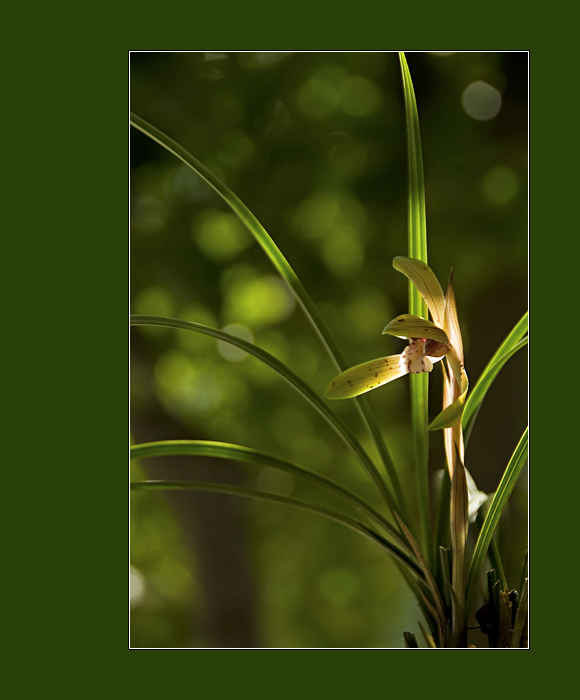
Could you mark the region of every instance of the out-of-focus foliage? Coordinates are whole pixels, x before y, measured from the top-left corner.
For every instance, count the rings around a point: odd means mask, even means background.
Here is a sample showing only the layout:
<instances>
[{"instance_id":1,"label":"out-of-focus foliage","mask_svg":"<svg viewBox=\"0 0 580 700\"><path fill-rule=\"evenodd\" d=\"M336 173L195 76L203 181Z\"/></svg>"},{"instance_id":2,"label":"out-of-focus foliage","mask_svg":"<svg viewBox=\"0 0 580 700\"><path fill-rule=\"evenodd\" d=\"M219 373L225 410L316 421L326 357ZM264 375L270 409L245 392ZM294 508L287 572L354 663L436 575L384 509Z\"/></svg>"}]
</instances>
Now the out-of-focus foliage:
<instances>
[{"instance_id":1,"label":"out-of-focus foliage","mask_svg":"<svg viewBox=\"0 0 580 700\"><path fill-rule=\"evenodd\" d=\"M407 165L402 84L396 52L313 53L177 53L133 52L131 56L131 109L177 141L220 177L255 214L280 248L319 307L351 365L402 350L404 342L380 334L387 322L407 309L407 282L391 268L393 256L406 254ZM527 53L410 53L406 54L418 103L425 170L429 263L444 285L453 266L468 371L472 382L527 307ZM252 341L282 360L320 394L336 373L293 299L247 231L206 184L161 147L133 129L131 136L131 288L133 313L170 316L209 324ZM419 615L393 563L378 548L336 524L272 504L244 503L252 529L252 565L256 573L262 646L402 646L403 629L415 628ZM256 360L204 336L181 331L140 327L134 333L141 355L132 372L134 415L146 410L153 397L198 437L248 445L293 460L350 486L377 505L375 488L324 422L280 379ZM184 549L162 495L136 493L133 500L132 552L138 591L132 622L133 646L204 646L196 621L205 601L196 579L195 553ZM522 352L505 367L484 402L466 454L466 463L482 491L493 491L526 423L526 359ZM407 380L403 379L368 396L411 495ZM249 486L324 503L310 487L274 470L240 467ZM526 534L519 524L525 511L526 491L518 489L507 518L515 528L508 539L500 541L509 577L518 577ZM441 435L431 435L432 475L444 465ZM440 374L433 371L430 386L432 417L441 410ZM351 403L332 404L365 437Z\"/></svg>"}]
</instances>

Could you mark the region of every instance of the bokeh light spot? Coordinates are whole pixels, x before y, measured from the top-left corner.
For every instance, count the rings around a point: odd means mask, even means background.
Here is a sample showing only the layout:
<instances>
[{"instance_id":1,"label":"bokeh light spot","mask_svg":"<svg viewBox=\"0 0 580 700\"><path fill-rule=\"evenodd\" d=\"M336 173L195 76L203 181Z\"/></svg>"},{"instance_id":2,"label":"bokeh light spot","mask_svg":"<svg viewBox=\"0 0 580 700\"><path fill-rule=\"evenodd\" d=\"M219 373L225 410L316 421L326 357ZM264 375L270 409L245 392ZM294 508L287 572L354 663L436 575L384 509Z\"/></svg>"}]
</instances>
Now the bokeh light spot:
<instances>
[{"instance_id":1,"label":"bokeh light spot","mask_svg":"<svg viewBox=\"0 0 580 700\"><path fill-rule=\"evenodd\" d=\"M288 318L293 312L295 308L295 300L284 282L277 277L271 276L250 279L246 279L242 276L239 280L230 280L226 293L225 304L226 316L251 326L256 325L268 325L278 323Z\"/></svg>"},{"instance_id":2,"label":"bokeh light spot","mask_svg":"<svg viewBox=\"0 0 580 700\"><path fill-rule=\"evenodd\" d=\"M227 342L217 340L217 349L220 355L230 362L240 362L246 359L249 355L245 351ZM253 344L254 340L253 335L249 329L239 324L230 324L221 328L224 332L237 337Z\"/></svg>"},{"instance_id":3,"label":"bokeh light spot","mask_svg":"<svg viewBox=\"0 0 580 700\"><path fill-rule=\"evenodd\" d=\"M219 261L231 260L253 243L251 237L236 215L209 209L196 218L192 225L192 237L206 257Z\"/></svg>"},{"instance_id":4,"label":"bokeh light spot","mask_svg":"<svg viewBox=\"0 0 580 700\"><path fill-rule=\"evenodd\" d=\"M298 107L303 114L308 117L321 120L326 118L332 114L338 106L340 98L339 90L333 82L323 75L317 74L305 82L298 94Z\"/></svg>"},{"instance_id":5,"label":"bokeh light spot","mask_svg":"<svg viewBox=\"0 0 580 700\"><path fill-rule=\"evenodd\" d=\"M192 380L195 376L196 372L192 363L187 354L179 350L170 350L163 353L158 359L155 365L155 374L156 378L166 390L172 391L180 388Z\"/></svg>"},{"instance_id":6,"label":"bokeh light spot","mask_svg":"<svg viewBox=\"0 0 580 700\"><path fill-rule=\"evenodd\" d=\"M175 303L173 296L164 288L160 286L149 286L137 295L132 305L132 313L138 315L147 315L171 317L174 315Z\"/></svg>"},{"instance_id":7,"label":"bokeh light spot","mask_svg":"<svg viewBox=\"0 0 580 700\"><path fill-rule=\"evenodd\" d=\"M272 52L264 51L262 52L236 52L236 57L241 67L246 70L253 70L273 66L278 64L293 54L295 52Z\"/></svg>"},{"instance_id":8,"label":"bokeh light spot","mask_svg":"<svg viewBox=\"0 0 580 700\"><path fill-rule=\"evenodd\" d=\"M226 391L224 384L224 379L199 362L194 363L186 353L180 350L168 350L157 359L154 370L159 398L166 407L183 415L192 414L199 416L208 416L215 412L224 399Z\"/></svg>"},{"instance_id":9,"label":"bokeh light spot","mask_svg":"<svg viewBox=\"0 0 580 700\"><path fill-rule=\"evenodd\" d=\"M318 192L308 199L302 201L293 214L292 223L298 232L305 238L320 239L334 236L336 226L344 225L359 231L365 227L367 220L367 213L360 201L353 196L343 193Z\"/></svg>"},{"instance_id":10,"label":"bokeh light spot","mask_svg":"<svg viewBox=\"0 0 580 700\"><path fill-rule=\"evenodd\" d=\"M380 336L385 325L385 321L395 315L395 311L383 293L373 288L357 288L350 297L345 306L345 323L347 327L347 334L350 339L362 343L371 342Z\"/></svg>"},{"instance_id":11,"label":"bokeh light spot","mask_svg":"<svg viewBox=\"0 0 580 700\"><path fill-rule=\"evenodd\" d=\"M214 82L223 79L229 73L229 59L226 53L216 52L204 52L202 55L202 60L200 64L198 73L200 77L210 82Z\"/></svg>"},{"instance_id":12,"label":"bokeh light spot","mask_svg":"<svg viewBox=\"0 0 580 700\"><path fill-rule=\"evenodd\" d=\"M326 66L318 71L303 84L298 93L297 99L298 107L304 115L313 119L324 119L330 116L338 109L349 115L357 117L364 117L374 112L379 106L381 99L380 91L372 81L367 78L359 76L351 76L340 66Z\"/></svg>"},{"instance_id":13,"label":"bokeh light spot","mask_svg":"<svg viewBox=\"0 0 580 700\"><path fill-rule=\"evenodd\" d=\"M507 166L500 165L490 168L484 175L481 183L482 189L486 197L495 205L502 206L507 204L514 199L519 189L518 177L513 169Z\"/></svg>"},{"instance_id":14,"label":"bokeh light spot","mask_svg":"<svg viewBox=\"0 0 580 700\"><path fill-rule=\"evenodd\" d=\"M366 116L374 112L378 108L381 99L379 91L372 81L363 77L350 77L346 83L342 98L341 109L346 113L353 116L362 117Z\"/></svg>"},{"instance_id":15,"label":"bokeh light spot","mask_svg":"<svg viewBox=\"0 0 580 700\"><path fill-rule=\"evenodd\" d=\"M186 201L195 202L206 202L212 196L207 187L206 183L187 165L181 165L168 177L165 189L166 200L172 204L176 201L174 195Z\"/></svg>"},{"instance_id":16,"label":"bokeh light spot","mask_svg":"<svg viewBox=\"0 0 580 700\"><path fill-rule=\"evenodd\" d=\"M345 226L336 227L336 228L333 236L325 239L322 250L322 257L327 266L339 277L350 277L357 273L361 268L364 261L364 248L359 234L357 230L351 227Z\"/></svg>"},{"instance_id":17,"label":"bokeh light spot","mask_svg":"<svg viewBox=\"0 0 580 700\"><path fill-rule=\"evenodd\" d=\"M502 100L500 92L494 87L483 81L479 80L468 85L463 92L461 97L461 101L464 111L471 117L476 120L485 121L495 118L498 114L502 105Z\"/></svg>"},{"instance_id":18,"label":"bokeh light spot","mask_svg":"<svg viewBox=\"0 0 580 700\"><path fill-rule=\"evenodd\" d=\"M193 332L179 332L176 337L178 343L181 348L187 351L190 357L196 357L203 356L208 350L213 356L214 350L214 338L201 333ZM189 321L216 328L218 324L215 316L207 306L200 302L192 302L179 308L179 310L176 317L185 321Z\"/></svg>"},{"instance_id":19,"label":"bokeh light spot","mask_svg":"<svg viewBox=\"0 0 580 700\"><path fill-rule=\"evenodd\" d=\"M145 579L139 570L135 566L130 566L130 607L134 608L138 607L144 603L146 598L146 584Z\"/></svg>"}]
</instances>

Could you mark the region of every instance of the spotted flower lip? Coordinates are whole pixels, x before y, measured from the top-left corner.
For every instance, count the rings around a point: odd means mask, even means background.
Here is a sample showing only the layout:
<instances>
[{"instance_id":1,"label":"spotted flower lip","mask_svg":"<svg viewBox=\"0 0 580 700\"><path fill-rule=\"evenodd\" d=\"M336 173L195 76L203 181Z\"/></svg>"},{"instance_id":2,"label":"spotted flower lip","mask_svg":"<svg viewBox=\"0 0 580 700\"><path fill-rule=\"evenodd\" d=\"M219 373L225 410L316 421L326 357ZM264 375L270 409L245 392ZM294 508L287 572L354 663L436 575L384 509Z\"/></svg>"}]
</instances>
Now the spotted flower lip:
<instances>
[{"instance_id":1,"label":"spotted flower lip","mask_svg":"<svg viewBox=\"0 0 580 700\"><path fill-rule=\"evenodd\" d=\"M394 268L409 278L426 302L433 321L409 314L404 314L392 320L383 330L383 334L390 334L410 341L403 353L380 358L359 364L347 370L334 379L328 386L325 393L326 399L341 399L352 398L383 385L409 373L431 372L434 364L446 357L449 369L449 382L448 400L444 409L429 427L434 430L452 427L460 421L468 387L468 379L463 364L463 345L457 316L456 303L451 273L446 294L444 294L440 284L432 270L423 262L412 258L396 257L393 262Z\"/></svg>"}]
</instances>

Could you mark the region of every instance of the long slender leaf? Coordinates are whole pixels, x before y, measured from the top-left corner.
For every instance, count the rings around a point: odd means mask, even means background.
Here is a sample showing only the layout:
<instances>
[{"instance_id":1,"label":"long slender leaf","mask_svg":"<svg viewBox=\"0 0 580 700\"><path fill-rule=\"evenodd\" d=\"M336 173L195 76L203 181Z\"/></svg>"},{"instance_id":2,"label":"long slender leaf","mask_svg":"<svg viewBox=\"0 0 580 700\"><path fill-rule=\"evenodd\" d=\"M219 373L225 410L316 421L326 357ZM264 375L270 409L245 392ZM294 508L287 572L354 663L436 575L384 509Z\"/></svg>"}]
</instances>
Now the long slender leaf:
<instances>
[{"instance_id":1,"label":"long slender leaf","mask_svg":"<svg viewBox=\"0 0 580 700\"><path fill-rule=\"evenodd\" d=\"M331 360L340 371L345 371L348 366L330 330L292 268L272 239L253 214L237 196L196 158L164 133L134 113L131 113L131 124L150 138L158 143L181 160L208 183L229 206L258 242L275 268L288 285L305 313L315 332L328 354ZM408 514L408 506L391 456L375 418L366 399L356 399L354 403L358 412L373 438L397 496L399 510L404 514ZM379 474L378 479L384 483L383 475ZM385 497L384 489L380 487Z\"/></svg>"},{"instance_id":2,"label":"long slender leaf","mask_svg":"<svg viewBox=\"0 0 580 700\"><path fill-rule=\"evenodd\" d=\"M427 245L424 178L418 113L412 81L404 52L399 52L404 91L408 153L408 173L409 181L408 204L408 257L427 263ZM411 374L411 409L418 498L418 509L422 542L428 560L432 561L434 554L431 535L428 468L429 436L427 428L428 424L428 373ZM409 312L413 315L427 318L427 305L415 286L409 281Z\"/></svg>"},{"instance_id":3,"label":"long slender leaf","mask_svg":"<svg viewBox=\"0 0 580 700\"><path fill-rule=\"evenodd\" d=\"M395 561L396 564L407 585L416 599L420 609L434 634L437 635L439 628L439 621L437 613L434 607L426 597L421 589L421 585L426 585L423 579L416 579L400 561Z\"/></svg>"},{"instance_id":4,"label":"long slender leaf","mask_svg":"<svg viewBox=\"0 0 580 700\"><path fill-rule=\"evenodd\" d=\"M408 201L409 249L409 257L417 259L427 263L427 246L424 179L419 120L415 95L410 73L404 52L399 53L403 82L406 122L408 153L409 196ZM421 297L417 294L420 300L415 309L409 313L426 318L426 305Z\"/></svg>"},{"instance_id":5,"label":"long slender leaf","mask_svg":"<svg viewBox=\"0 0 580 700\"><path fill-rule=\"evenodd\" d=\"M228 187L197 159L185 149L164 133L132 112L130 118L132 125L165 148L200 175L230 207L258 242L277 271L287 283L305 312L315 332L326 349L329 356L339 370L345 370L347 366L341 352L324 320L292 268L277 246L255 216L247 207Z\"/></svg>"},{"instance_id":6,"label":"long slender leaf","mask_svg":"<svg viewBox=\"0 0 580 700\"><path fill-rule=\"evenodd\" d=\"M392 511L397 510L397 504L387 485L381 477L375 465L351 430L323 399L313 392L310 387L281 362L270 354L254 345L242 339L219 330L197 323L162 317L136 315L131 317L131 325L165 326L202 333L213 337L236 346L252 355L274 370L292 386L322 415L349 447L365 468L380 490Z\"/></svg>"},{"instance_id":7,"label":"long slender leaf","mask_svg":"<svg viewBox=\"0 0 580 700\"><path fill-rule=\"evenodd\" d=\"M373 520L388 530L394 536L402 540L401 536L394 526L379 513L357 496L334 481L316 473L287 461L265 453L240 445L211 441L193 440L172 440L140 444L132 446L130 450L132 458L143 458L147 457L176 455L203 456L229 460L248 462L267 466L282 470L308 480L326 490L334 493L346 500Z\"/></svg>"},{"instance_id":8,"label":"long slender leaf","mask_svg":"<svg viewBox=\"0 0 580 700\"><path fill-rule=\"evenodd\" d=\"M477 540L471 563L466 591L466 613L468 615L476 589L480 571L493 535L502 511L506 504L520 475L527 458L528 434L528 428L526 428L508 464L492 500Z\"/></svg>"},{"instance_id":9,"label":"long slender leaf","mask_svg":"<svg viewBox=\"0 0 580 700\"><path fill-rule=\"evenodd\" d=\"M375 542L388 551L420 578L423 578L423 574L419 566L402 550L371 528L351 517L330 509L305 503L301 501L285 496L265 493L235 486L205 482L195 482L151 480L131 483L131 491L180 490L195 490L228 494L268 501L291 506L296 508L323 516L340 523Z\"/></svg>"},{"instance_id":10,"label":"long slender leaf","mask_svg":"<svg viewBox=\"0 0 580 700\"><path fill-rule=\"evenodd\" d=\"M423 572L425 581L431 594L433 597L434 605L437 615L437 619L441 644L443 645L445 637L445 623L444 602L434 577L421 549L409 530L397 515L396 513L395 516L412 550L416 557Z\"/></svg>"},{"instance_id":11,"label":"long slender leaf","mask_svg":"<svg viewBox=\"0 0 580 700\"><path fill-rule=\"evenodd\" d=\"M508 584L496 541L496 537L492 537L486 554L489 560L489 563L494 572L494 576L498 579L501 590L508 588ZM489 497L477 511L475 521L473 525L476 539L479 535L491 502Z\"/></svg>"},{"instance_id":12,"label":"long slender leaf","mask_svg":"<svg viewBox=\"0 0 580 700\"><path fill-rule=\"evenodd\" d=\"M507 580L495 538L492 537L488 550L488 554L491 565L497 573L502 589L508 588Z\"/></svg>"},{"instance_id":13,"label":"long slender leaf","mask_svg":"<svg viewBox=\"0 0 580 700\"><path fill-rule=\"evenodd\" d=\"M519 350L527 344L527 338L523 340L528 328L528 315L527 311L510 332L483 370L477 382L471 391L466 401L462 419L463 429L467 431L468 424L470 433L473 423L472 418L485 396L495 378L505 363ZM469 437L466 433L466 442Z\"/></svg>"}]
</instances>

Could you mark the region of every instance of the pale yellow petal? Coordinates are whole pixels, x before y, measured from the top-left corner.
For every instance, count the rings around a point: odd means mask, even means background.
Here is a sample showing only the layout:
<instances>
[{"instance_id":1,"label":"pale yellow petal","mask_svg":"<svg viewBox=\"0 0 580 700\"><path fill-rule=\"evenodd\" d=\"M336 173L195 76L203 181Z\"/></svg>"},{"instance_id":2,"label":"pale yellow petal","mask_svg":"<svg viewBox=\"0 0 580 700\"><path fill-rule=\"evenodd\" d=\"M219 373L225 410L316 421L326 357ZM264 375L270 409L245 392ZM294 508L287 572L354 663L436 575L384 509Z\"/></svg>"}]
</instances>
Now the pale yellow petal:
<instances>
[{"instance_id":1,"label":"pale yellow petal","mask_svg":"<svg viewBox=\"0 0 580 700\"><path fill-rule=\"evenodd\" d=\"M453 428L443 429L445 452L450 476L452 477L454 472L457 457L457 453L454 447L454 443ZM442 363L443 379L443 407L445 408L453 403L455 396L455 389L457 385L453 378L445 369L445 363Z\"/></svg>"},{"instance_id":2,"label":"pale yellow petal","mask_svg":"<svg viewBox=\"0 0 580 700\"><path fill-rule=\"evenodd\" d=\"M416 259L399 256L394 258L393 263L394 268L409 278L426 302L435 324L440 327L443 327L444 318L445 298L440 284L437 278L431 269L424 263Z\"/></svg>"},{"instance_id":3,"label":"pale yellow petal","mask_svg":"<svg viewBox=\"0 0 580 700\"><path fill-rule=\"evenodd\" d=\"M464 359L462 336L458 320L456 301L453 284L453 269L450 274L448 285L445 297L445 309L443 327L448 336L452 346L457 354L460 362L463 363Z\"/></svg>"},{"instance_id":4,"label":"pale yellow petal","mask_svg":"<svg viewBox=\"0 0 580 700\"><path fill-rule=\"evenodd\" d=\"M467 377L463 365L453 347L446 355L447 360L455 380L461 389L461 393L468 387L464 387Z\"/></svg>"},{"instance_id":5,"label":"pale yellow petal","mask_svg":"<svg viewBox=\"0 0 580 700\"><path fill-rule=\"evenodd\" d=\"M402 355L394 355L380 358L357 365L347 370L334 379L328 386L324 394L327 399L341 399L352 398L407 374L406 368L401 366L400 359Z\"/></svg>"},{"instance_id":6,"label":"pale yellow petal","mask_svg":"<svg viewBox=\"0 0 580 700\"><path fill-rule=\"evenodd\" d=\"M466 397L469 385L468 377L457 356L454 350L450 349L446 356L446 358L452 371L452 375L449 379L452 385L452 390L444 390L444 402L445 408L434 420L429 426L429 430L445 429L460 423L464 407ZM460 442L456 440L461 456L463 451L462 438Z\"/></svg>"},{"instance_id":7,"label":"pale yellow petal","mask_svg":"<svg viewBox=\"0 0 580 700\"><path fill-rule=\"evenodd\" d=\"M452 345L445 331L429 321L420 317L409 314L405 314L399 316L391 321L383 330L383 334L388 334L403 338L427 338L448 346Z\"/></svg>"},{"instance_id":8,"label":"pale yellow petal","mask_svg":"<svg viewBox=\"0 0 580 700\"><path fill-rule=\"evenodd\" d=\"M461 465L464 465L464 447L463 432L460 419L455 424L443 430L445 452L450 476L452 477L458 460ZM460 394L460 388L454 380L453 376L445 370L445 362L442 367L444 378L444 389L443 404L444 408L454 404ZM431 424L430 429L432 429L435 421ZM439 418L444 414L440 414Z\"/></svg>"}]
</instances>

